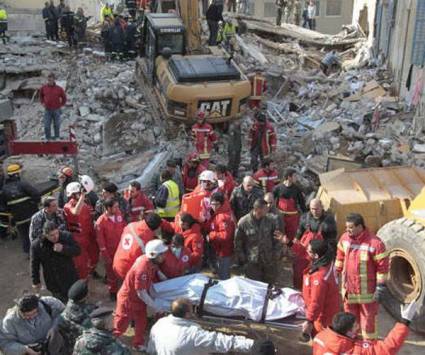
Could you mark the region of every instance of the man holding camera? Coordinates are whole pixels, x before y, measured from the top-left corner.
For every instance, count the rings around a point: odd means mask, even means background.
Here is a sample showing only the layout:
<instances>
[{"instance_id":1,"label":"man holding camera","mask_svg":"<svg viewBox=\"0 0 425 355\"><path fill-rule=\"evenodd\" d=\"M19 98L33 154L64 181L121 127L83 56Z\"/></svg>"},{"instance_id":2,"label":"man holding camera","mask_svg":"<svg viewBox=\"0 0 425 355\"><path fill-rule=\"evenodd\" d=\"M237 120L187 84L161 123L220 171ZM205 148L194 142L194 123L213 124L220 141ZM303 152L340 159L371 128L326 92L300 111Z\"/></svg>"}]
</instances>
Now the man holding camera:
<instances>
[{"instance_id":1,"label":"man holding camera","mask_svg":"<svg viewBox=\"0 0 425 355\"><path fill-rule=\"evenodd\" d=\"M33 294L29 294L22 297L17 301L15 306L7 311L2 323L2 333L1 350L6 355L16 355L63 354L63 339L57 329L58 318L64 308L63 303L51 296L39 297Z\"/></svg>"}]
</instances>

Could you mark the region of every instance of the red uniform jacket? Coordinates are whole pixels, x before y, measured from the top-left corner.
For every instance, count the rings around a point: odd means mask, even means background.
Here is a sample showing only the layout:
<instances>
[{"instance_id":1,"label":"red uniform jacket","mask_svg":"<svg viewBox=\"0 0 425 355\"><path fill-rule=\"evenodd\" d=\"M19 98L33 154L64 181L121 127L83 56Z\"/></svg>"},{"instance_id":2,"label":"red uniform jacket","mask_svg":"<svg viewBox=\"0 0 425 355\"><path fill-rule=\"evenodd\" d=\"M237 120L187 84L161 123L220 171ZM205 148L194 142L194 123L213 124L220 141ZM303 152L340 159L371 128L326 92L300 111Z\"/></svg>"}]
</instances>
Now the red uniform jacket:
<instances>
[{"instance_id":1,"label":"red uniform jacket","mask_svg":"<svg viewBox=\"0 0 425 355\"><path fill-rule=\"evenodd\" d=\"M228 172L225 173L224 183L221 187L219 182L219 189L225 196L227 200L229 200L232 192L236 186L236 184L232 175Z\"/></svg>"},{"instance_id":2,"label":"red uniform jacket","mask_svg":"<svg viewBox=\"0 0 425 355\"><path fill-rule=\"evenodd\" d=\"M341 335L328 328L321 332L314 338L313 345L313 355L337 355L342 354L365 355L395 355L399 351L403 344L409 333L409 328L405 325L401 323L396 323L396 324L384 340L376 340L372 341L351 339L351 338Z\"/></svg>"},{"instance_id":3,"label":"red uniform jacket","mask_svg":"<svg viewBox=\"0 0 425 355\"><path fill-rule=\"evenodd\" d=\"M255 121L249 132L250 146L251 150L255 148L260 140L261 144L260 146L262 154L264 158L268 158L276 149L277 140L275 130L271 123L268 122L264 123L260 123L257 121Z\"/></svg>"},{"instance_id":4,"label":"red uniform jacket","mask_svg":"<svg viewBox=\"0 0 425 355\"><path fill-rule=\"evenodd\" d=\"M321 331L331 325L333 316L340 311L340 300L338 284L336 272L333 263L329 264L331 265L323 266L311 273L311 269L307 268L304 272L302 293L306 307L306 319L314 323L314 329L316 333Z\"/></svg>"},{"instance_id":5,"label":"red uniform jacket","mask_svg":"<svg viewBox=\"0 0 425 355\"><path fill-rule=\"evenodd\" d=\"M176 216L176 222L174 225L175 233L183 234L184 240L184 247L188 249L189 255L189 261L190 267L197 267L201 266L204 249L204 240L201 233L201 228L199 224L194 224L191 229L184 231L183 232L179 226L178 220L179 215Z\"/></svg>"},{"instance_id":6,"label":"red uniform jacket","mask_svg":"<svg viewBox=\"0 0 425 355\"><path fill-rule=\"evenodd\" d=\"M182 259L176 257L170 249L167 249L169 250L165 253L165 257L164 262L160 265L159 269L163 272L165 276L170 279L184 275L186 264L182 260ZM187 261L189 261L189 257L187 257Z\"/></svg>"},{"instance_id":7,"label":"red uniform jacket","mask_svg":"<svg viewBox=\"0 0 425 355\"><path fill-rule=\"evenodd\" d=\"M131 198L129 193L127 191L124 196L127 201L128 201L130 213L131 222L135 222L140 220L140 213L143 211L152 211L154 210L154 206L151 200L145 195L143 191L140 191L138 195L134 198Z\"/></svg>"},{"instance_id":8,"label":"red uniform jacket","mask_svg":"<svg viewBox=\"0 0 425 355\"><path fill-rule=\"evenodd\" d=\"M46 84L41 87L40 92L40 99L41 103L46 109L51 110L55 110L59 109L66 104L66 95L62 87L55 85L51 86Z\"/></svg>"},{"instance_id":9,"label":"red uniform jacket","mask_svg":"<svg viewBox=\"0 0 425 355\"><path fill-rule=\"evenodd\" d=\"M272 192L275 186L279 183L278 172L275 168L269 171L267 171L264 169L260 169L255 173L253 177L256 181L263 189L265 193L270 192Z\"/></svg>"},{"instance_id":10,"label":"red uniform jacket","mask_svg":"<svg viewBox=\"0 0 425 355\"><path fill-rule=\"evenodd\" d=\"M370 303L374 302L374 294L377 283L385 282L389 268L389 264L388 253L386 252L384 243L375 235L365 229L361 234L354 239L349 237L348 233L344 233L341 237L338 243L337 256L335 264L337 272L343 273L343 295L349 303L357 304Z\"/></svg>"},{"instance_id":11,"label":"red uniform jacket","mask_svg":"<svg viewBox=\"0 0 425 355\"><path fill-rule=\"evenodd\" d=\"M214 249L218 257L227 257L233 255L233 250L234 242L233 244L235 229L235 222L229 205L222 205L219 209L213 216L210 222L209 227L209 239L210 243Z\"/></svg>"},{"instance_id":12,"label":"red uniform jacket","mask_svg":"<svg viewBox=\"0 0 425 355\"><path fill-rule=\"evenodd\" d=\"M101 255L104 257L107 262L112 264L113 259L121 238L122 233L126 225L126 223L121 213L113 217L114 219L111 218L104 213L100 216L96 222L95 226L97 242L100 250Z\"/></svg>"},{"instance_id":13,"label":"red uniform jacket","mask_svg":"<svg viewBox=\"0 0 425 355\"><path fill-rule=\"evenodd\" d=\"M116 274L123 280L134 263L137 258L145 252L145 247L148 242L154 238L155 234L147 225L145 221L140 221L131 223L125 227L121 236L120 242L116 250L113 262L113 268Z\"/></svg>"},{"instance_id":14,"label":"red uniform jacket","mask_svg":"<svg viewBox=\"0 0 425 355\"><path fill-rule=\"evenodd\" d=\"M182 173L183 185L185 189L186 192L191 192L195 189L198 184L198 179L199 175L207 168L202 164L199 164L195 170L191 170L188 165L188 163L186 163L183 167Z\"/></svg>"},{"instance_id":15,"label":"red uniform jacket","mask_svg":"<svg viewBox=\"0 0 425 355\"><path fill-rule=\"evenodd\" d=\"M153 283L157 281L157 275L158 267L144 255L138 257L133 265L128 272L120 289L117 296L117 303L128 302L131 306L132 312L136 309L146 309L146 304L138 297L137 292L139 290L146 290L148 292Z\"/></svg>"},{"instance_id":16,"label":"red uniform jacket","mask_svg":"<svg viewBox=\"0 0 425 355\"><path fill-rule=\"evenodd\" d=\"M212 127L209 123L203 124L197 123L192 126L192 134L195 144L195 148L201 159L209 159L211 150L212 150L214 142L218 141L217 140L217 136Z\"/></svg>"},{"instance_id":17,"label":"red uniform jacket","mask_svg":"<svg viewBox=\"0 0 425 355\"><path fill-rule=\"evenodd\" d=\"M72 198L65 205L63 211L65 220L67 225L67 229L72 233L73 237L79 244L83 246L87 246L91 241L95 239L94 227L92 215L93 209L88 203L84 203L80 211L79 215L73 215L71 211L76 205L78 201Z\"/></svg>"}]
</instances>

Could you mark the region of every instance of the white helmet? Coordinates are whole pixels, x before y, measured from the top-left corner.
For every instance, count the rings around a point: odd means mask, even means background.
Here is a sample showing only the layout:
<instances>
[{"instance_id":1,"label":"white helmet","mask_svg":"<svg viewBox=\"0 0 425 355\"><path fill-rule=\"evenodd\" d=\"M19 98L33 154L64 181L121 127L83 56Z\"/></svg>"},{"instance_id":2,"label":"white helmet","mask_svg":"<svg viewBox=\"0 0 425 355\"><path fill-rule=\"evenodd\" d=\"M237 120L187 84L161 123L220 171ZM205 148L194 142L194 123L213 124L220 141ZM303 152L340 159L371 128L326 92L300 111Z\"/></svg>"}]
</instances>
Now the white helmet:
<instances>
[{"instance_id":1,"label":"white helmet","mask_svg":"<svg viewBox=\"0 0 425 355\"><path fill-rule=\"evenodd\" d=\"M204 170L199 176L199 181L208 181L213 182L217 181L217 177L215 173L213 171L209 170Z\"/></svg>"},{"instance_id":2,"label":"white helmet","mask_svg":"<svg viewBox=\"0 0 425 355\"><path fill-rule=\"evenodd\" d=\"M81 191L81 184L78 182L72 182L67 185L66 190L67 197L69 197L73 194L82 192Z\"/></svg>"},{"instance_id":3,"label":"white helmet","mask_svg":"<svg viewBox=\"0 0 425 355\"><path fill-rule=\"evenodd\" d=\"M94 183L91 177L87 175L80 175L79 178L80 183L84 188L87 193L91 192L94 188Z\"/></svg>"},{"instance_id":4,"label":"white helmet","mask_svg":"<svg viewBox=\"0 0 425 355\"><path fill-rule=\"evenodd\" d=\"M145 251L145 255L150 259L154 259L159 255L165 253L168 249L168 247L164 244L163 240L155 239L150 241L146 244Z\"/></svg>"}]
</instances>

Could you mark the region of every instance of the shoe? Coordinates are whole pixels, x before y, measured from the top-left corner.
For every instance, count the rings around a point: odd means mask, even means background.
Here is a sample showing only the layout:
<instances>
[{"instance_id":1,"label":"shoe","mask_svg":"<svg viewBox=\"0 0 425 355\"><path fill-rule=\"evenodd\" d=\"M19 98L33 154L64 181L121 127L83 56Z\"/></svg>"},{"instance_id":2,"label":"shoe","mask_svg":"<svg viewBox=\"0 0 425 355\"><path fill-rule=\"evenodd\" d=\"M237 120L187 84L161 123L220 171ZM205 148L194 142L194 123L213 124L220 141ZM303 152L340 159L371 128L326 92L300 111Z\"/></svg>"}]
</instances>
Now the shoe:
<instances>
[{"instance_id":1,"label":"shoe","mask_svg":"<svg viewBox=\"0 0 425 355\"><path fill-rule=\"evenodd\" d=\"M140 345L138 346L133 346L132 349L133 351L142 352L146 352L147 350L147 349L144 345Z\"/></svg>"},{"instance_id":2,"label":"shoe","mask_svg":"<svg viewBox=\"0 0 425 355\"><path fill-rule=\"evenodd\" d=\"M109 296L111 301L116 301L117 299L117 293L111 292L110 291Z\"/></svg>"}]
</instances>

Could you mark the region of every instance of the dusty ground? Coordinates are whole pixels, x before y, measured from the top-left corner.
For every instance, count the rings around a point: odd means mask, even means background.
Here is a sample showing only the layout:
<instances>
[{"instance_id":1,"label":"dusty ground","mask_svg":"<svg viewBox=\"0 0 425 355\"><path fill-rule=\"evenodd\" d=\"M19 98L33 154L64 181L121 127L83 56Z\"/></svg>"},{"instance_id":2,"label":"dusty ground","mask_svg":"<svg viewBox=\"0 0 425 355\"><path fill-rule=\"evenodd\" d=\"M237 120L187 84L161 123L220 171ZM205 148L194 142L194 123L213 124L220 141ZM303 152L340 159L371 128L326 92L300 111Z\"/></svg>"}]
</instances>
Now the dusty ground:
<instances>
[{"instance_id":1,"label":"dusty ground","mask_svg":"<svg viewBox=\"0 0 425 355\"><path fill-rule=\"evenodd\" d=\"M28 264L28 261L20 250L19 240L9 241L0 241L0 314L4 314L9 307L13 305L13 300L27 290L31 290L31 283ZM266 336L270 337L279 344L280 349L279 354L293 354L306 355L311 353L309 347L297 342L298 334L296 331L267 329L266 331L261 330L259 326L243 327L233 328L233 333L246 334L257 338ZM421 354L425 354L425 336L412 333L409 337L407 342L399 354L406 355ZM91 283L90 298L93 301L101 301L106 305L113 305L109 300L106 286L101 282L96 280ZM382 309L380 313L379 323L381 336L385 335L390 330L394 323L394 321L388 313ZM49 294L46 290L42 294ZM286 279L282 275L281 280Z\"/></svg>"}]
</instances>

